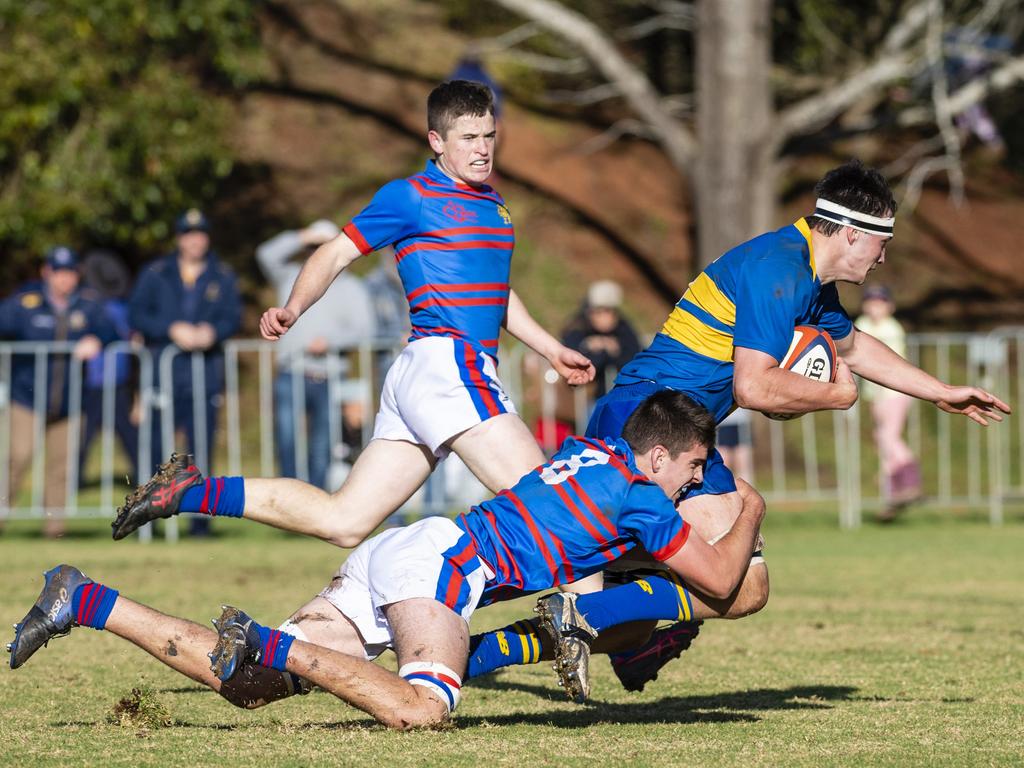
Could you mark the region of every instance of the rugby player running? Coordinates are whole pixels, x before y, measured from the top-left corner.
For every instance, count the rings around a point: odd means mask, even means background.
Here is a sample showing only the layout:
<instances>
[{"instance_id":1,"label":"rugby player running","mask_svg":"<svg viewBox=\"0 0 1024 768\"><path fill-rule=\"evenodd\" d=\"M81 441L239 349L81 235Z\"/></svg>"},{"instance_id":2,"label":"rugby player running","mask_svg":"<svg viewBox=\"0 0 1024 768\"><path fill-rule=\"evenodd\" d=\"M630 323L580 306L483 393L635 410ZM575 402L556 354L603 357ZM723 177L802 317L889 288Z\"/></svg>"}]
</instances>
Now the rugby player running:
<instances>
[{"instance_id":1,"label":"rugby player running","mask_svg":"<svg viewBox=\"0 0 1024 768\"><path fill-rule=\"evenodd\" d=\"M246 518L290 531L309 534L343 547L356 546L414 493L446 454L454 451L491 493L513 486L522 475L544 462L545 457L505 392L495 370L500 327L544 357L571 386L589 382L595 370L588 358L564 346L532 318L509 284L510 264L515 238L511 215L502 197L485 182L492 173L496 135L492 92L482 84L456 80L434 88L427 101L428 142L435 156L421 173L386 184L336 238L319 247L304 264L285 306L266 309L260 320L260 332L268 341L283 337L342 271L361 256L391 244L410 306L412 332L410 341L387 373L371 442L360 455L342 487L332 494L295 479L204 478L185 456L175 456L127 500L113 524L113 537L119 540L151 520L183 512Z\"/></svg>"}]
</instances>

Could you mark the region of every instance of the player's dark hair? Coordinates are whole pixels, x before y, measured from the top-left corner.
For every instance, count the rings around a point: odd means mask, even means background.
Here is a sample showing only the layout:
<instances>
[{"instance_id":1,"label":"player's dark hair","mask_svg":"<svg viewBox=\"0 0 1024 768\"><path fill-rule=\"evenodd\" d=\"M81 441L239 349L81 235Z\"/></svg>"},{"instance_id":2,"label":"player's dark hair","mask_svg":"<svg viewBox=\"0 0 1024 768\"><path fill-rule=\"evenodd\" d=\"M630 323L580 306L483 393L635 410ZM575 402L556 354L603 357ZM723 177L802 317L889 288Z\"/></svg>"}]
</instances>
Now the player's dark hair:
<instances>
[{"instance_id":1,"label":"player's dark hair","mask_svg":"<svg viewBox=\"0 0 1024 768\"><path fill-rule=\"evenodd\" d=\"M825 175L816 185L814 190L817 198L823 198L855 211L881 217L890 216L896 214L897 204L886 179L876 170L865 166L856 158L842 165L829 171ZM827 236L831 236L842 229L845 225L812 216L806 217L809 227Z\"/></svg>"},{"instance_id":2,"label":"player's dark hair","mask_svg":"<svg viewBox=\"0 0 1024 768\"><path fill-rule=\"evenodd\" d=\"M494 98L491 89L480 83L463 80L451 80L438 85L430 94L427 101L428 130L437 132L442 138L446 138L448 132L458 118L463 116L480 117L494 113Z\"/></svg>"},{"instance_id":3,"label":"player's dark hair","mask_svg":"<svg viewBox=\"0 0 1024 768\"><path fill-rule=\"evenodd\" d=\"M631 414L622 430L622 436L637 454L644 454L656 445L662 445L668 450L670 457L674 458L684 451L703 445L710 451L714 446L716 430L715 419L709 411L681 392L670 390L664 390L651 395Z\"/></svg>"}]
</instances>

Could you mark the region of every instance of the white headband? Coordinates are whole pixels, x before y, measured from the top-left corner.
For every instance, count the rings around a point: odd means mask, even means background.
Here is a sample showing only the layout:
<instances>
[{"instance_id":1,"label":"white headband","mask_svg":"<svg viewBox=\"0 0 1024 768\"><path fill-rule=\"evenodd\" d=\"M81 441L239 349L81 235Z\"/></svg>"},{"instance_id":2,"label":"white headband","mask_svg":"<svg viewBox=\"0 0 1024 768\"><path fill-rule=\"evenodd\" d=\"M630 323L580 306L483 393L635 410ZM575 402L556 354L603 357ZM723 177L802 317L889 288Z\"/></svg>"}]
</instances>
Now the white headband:
<instances>
[{"instance_id":1,"label":"white headband","mask_svg":"<svg viewBox=\"0 0 1024 768\"><path fill-rule=\"evenodd\" d=\"M871 234L882 236L893 236L894 217L884 218L853 210L823 198L817 198L814 216Z\"/></svg>"}]
</instances>

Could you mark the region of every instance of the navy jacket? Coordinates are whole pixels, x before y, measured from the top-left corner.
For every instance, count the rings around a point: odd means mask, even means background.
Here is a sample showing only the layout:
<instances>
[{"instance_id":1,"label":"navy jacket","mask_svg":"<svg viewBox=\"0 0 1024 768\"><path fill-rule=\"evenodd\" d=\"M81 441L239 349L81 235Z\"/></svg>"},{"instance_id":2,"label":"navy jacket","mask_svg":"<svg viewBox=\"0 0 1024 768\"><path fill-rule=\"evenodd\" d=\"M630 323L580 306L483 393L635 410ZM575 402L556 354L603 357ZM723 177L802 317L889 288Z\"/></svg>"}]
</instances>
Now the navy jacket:
<instances>
[{"instance_id":1,"label":"navy jacket","mask_svg":"<svg viewBox=\"0 0 1024 768\"><path fill-rule=\"evenodd\" d=\"M220 262L212 251L207 254L207 267L197 280L190 298L180 276L176 251L149 263L140 274L129 302L129 320L132 328L142 333L146 343L154 355L155 377L159 378L158 363L160 353L171 344L167 331L174 322L209 323L215 329L217 341L204 355L207 392L211 394L221 391L224 385L223 354L220 344L238 330L241 317L241 305L236 276L230 268ZM177 355L173 368L173 385L191 391L191 367L190 354Z\"/></svg>"},{"instance_id":2,"label":"navy jacket","mask_svg":"<svg viewBox=\"0 0 1024 768\"><path fill-rule=\"evenodd\" d=\"M89 289L81 289L72 294L67 309L64 313L57 312L47 299L45 291L37 286L17 293L0 303L0 337L17 341L76 341L87 335L95 335L105 344L116 339L117 334L104 309L99 296ZM67 416L70 375L70 365L78 365L65 354L48 356L46 369L47 411L49 419L59 419ZM34 405L35 383L35 356L31 354L20 354L12 356L11 393L13 401L30 408Z\"/></svg>"}]
</instances>

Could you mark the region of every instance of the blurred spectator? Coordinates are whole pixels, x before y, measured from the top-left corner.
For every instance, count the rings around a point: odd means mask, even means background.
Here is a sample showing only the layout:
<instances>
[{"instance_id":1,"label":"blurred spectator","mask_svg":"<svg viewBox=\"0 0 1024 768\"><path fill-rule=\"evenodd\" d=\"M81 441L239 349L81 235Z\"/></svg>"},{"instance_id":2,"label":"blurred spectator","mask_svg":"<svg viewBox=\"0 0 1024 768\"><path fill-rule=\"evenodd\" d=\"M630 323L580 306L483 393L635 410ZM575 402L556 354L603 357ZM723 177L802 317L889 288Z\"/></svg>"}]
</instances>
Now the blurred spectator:
<instances>
[{"instance_id":1,"label":"blurred spectator","mask_svg":"<svg viewBox=\"0 0 1024 768\"><path fill-rule=\"evenodd\" d=\"M948 87L951 92L957 90L988 72L997 62L1006 57L1012 49L1011 38L1001 35L990 35L979 29L960 27L945 33L944 50L946 54L945 68L949 80ZM1001 155L1005 149L1003 140L994 120L983 103L979 101L955 116L955 125L967 137L973 133L993 154Z\"/></svg>"},{"instance_id":2,"label":"blurred spectator","mask_svg":"<svg viewBox=\"0 0 1024 768\"><path fill-rule=\"evenodd\" d=\"M327 475L332 453L329 428L332 403L329 381L341 382L349 374L349 361L339 352L373 339L376 324L370 296L360 279L348 271L343 271L330 286L324 297L308 309L297 324L277 344L278 371L274 387L276 444L282 477L298 477L299 453L296 442L297 425L303 401L308 439L308 481L327 490ZM279 305L284 306L305 259L320 245L337 237L340 231L334 223L320 219L302 230L283 232L258 247L256 253L260 267L277 292Z\"/></svg>"},{"instance_id":3,"label":"blurred spectator","mask_svg":"<svg viewBox=\"0 0 1024 768\"><path fill-rule=\"evenodd\" d=\"M115 333L97 297L88 290L79 288L80 278L77 254L68 247L58 245L47 253L42 271L42 282L38 287L18 293L0 303L0 336L17 341L42 342L75 342L73 354L48 355L45 370L46 393L42 393L43 413L39 414L45 421L45 456L41 464L45 472L43 501L47 516L43 534L49 537L60 536L64 532L63 510L67 496L70 379L72 360L91 360L101 353L102 345L114 339ZM10 451L11 455L10 498L12 503L35 454L36 418L36 356L32 354L13 355L11 379Z\"/></svg>"},{"instance_id":4,"label":"blurred spectator","mask_svg":"<svg viewBox=\"0 0 1024 768\"><path fill-rule=\"evenodd\" d=\"M750 411L737 407L718 427L716 446L720 453L727 467L737 476L752 484L754 484L751 423L751 416Z\"/></svg>"},{"instance_id":5,"label":"blurred spectator","mask_svg":"<svg viewBox=\"0 0 1024 768\"><path fill-rule=\"evenodd\" d=\"M129 341L132 334L129 322L127 297L131 288L131 278L127 267L117 255L109 251L97 250L86 254L82 264L82 281L84 286L95 292L119 340ZM114 403L113 422L116 433L132 467L132 483L138 476L138 429L131 416L135 399L135 388L132 379L132 356L127 354L117 354L112 360L113 367ZM104 378L107 359L104 355L98 355L86 363L83 406L84 426L80 445L79 482L83 482L85 465L89 449L96 435L102 427Z\"/></svg>"},{"instance_id":6,"label":"blurred spectator","mask_svg":"<svg viewBox=\"0 0 1024 768\"><path fill-rule=\"evenodd\" d=\"M380 344L392 345L392 349L382 350L375 356L376 374L377 381L382 381L395 357L399 348L405 344L411 332L408 301L398 272L394 249L389 246L379 252L378 266L365 276L364 285L370 295L376 324L375 340Z\"/></svg>"},{"instance_id":7,"label":"blurred spectator","mask_svg":"<svg viewBox=\"0 0 1024 768\"><path fill-rule=\"evenodd\" d=\"M462 80L480 83L488 87L492 92L494 99L494 117L496 122L501 120L502 98L502 92L496 81L486 70L476 46L472 44L466 48L463 56L457 64L455 68L446 79L451 80Z\"/></svg>"},{"instance_id":8,"label":"blurred spectator","mask_svg":"<svg viewBox=\"0 0 1024 768\"><path fill-rule=\"evenodd\" d=\"M863 380L862 397L870 405L874 428L874 439L880 459L885 505L876 518L881 522L891 522L912 501L921 495L921 476L919 464L903 437L911 401L911 397ZM905 331L893 315L895 307L888 289L880 285L871 285L864 290L862 302L862 314L855 322L857 328L882 341L901 356L906 357Z\"/></svg>"},{"instance_id":9,"label":"blurred spectator","mask_svg":"<svg viewBox=\"0 0 1024 768\"><path fill-rule=\"evenodd\" d=\"M191 208L176 221L176 248L171 253L152 262L142 271L130 299L129 316L132 328L140 332L154 356L156 384L165 398L169 394L173 401L174 429L184 431L188 448L205 474L211 474L214 431L224 390L224 359L221 343L237 331L240 322L241 306L235 275L229 267L221 263L210 248L209 221L201 211ZM193 363L190 354L178 354L173 361L171 382L161 382L158 362L160 354L172 344L184 351L200 353L206 391L202 393L205 405L204 450L198 452L193 401ZM159 410L153 410L151 463L155 466L166 459L162 445L162 427ZM209 516L193 516L189 530L195 535L206 535L209 529Z\"/></svg>"},{"instance_id":10,"label":"blurred spectator","mask_svg":"<svg viewBox=\"0 0 1024 768\"><path fill-rule=\"evenodd\" d=\"M640 351L640 344L636 332L621 314L622 290L618 283L610 280L601 280L590 285L584 306L563 331L562 341L565 345L586 355L592 360L596 369L594 399L603 396L620 368Z\"/></svg>"}]
</instances>

